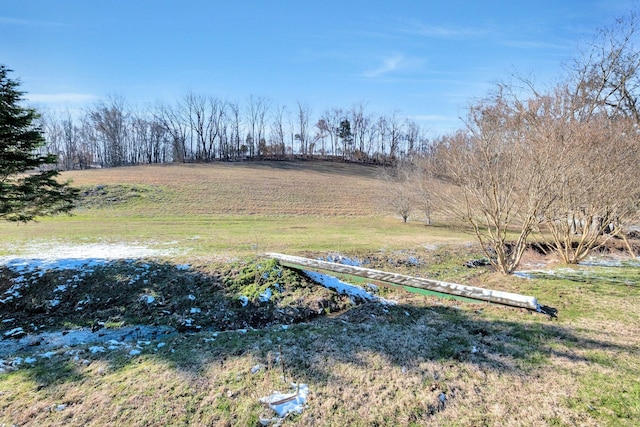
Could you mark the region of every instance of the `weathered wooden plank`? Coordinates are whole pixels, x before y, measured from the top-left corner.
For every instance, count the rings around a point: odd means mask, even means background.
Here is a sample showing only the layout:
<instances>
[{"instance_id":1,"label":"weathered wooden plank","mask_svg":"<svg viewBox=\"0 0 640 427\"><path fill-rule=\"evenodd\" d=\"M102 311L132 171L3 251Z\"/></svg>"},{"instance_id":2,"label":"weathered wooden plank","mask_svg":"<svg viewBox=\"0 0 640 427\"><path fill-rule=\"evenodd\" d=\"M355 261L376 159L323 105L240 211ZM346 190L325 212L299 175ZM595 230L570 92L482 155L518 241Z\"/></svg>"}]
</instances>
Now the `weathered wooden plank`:
<instances>
[{"instance_id":1,"label":"weathered wooden plank","mask_svg":"<svg viewBox=\"0 0 640 427\"><path fill-rule=\"evenodd\" d=\"M404 287L412 288L479 301L483 301L538 311L542 308L535 297L500 291L416 277L355 266L347 265L276 253L267 253L266 256L276 259L284 265L299 269L321 270L342 275L357 276L377 283L397 285Z\"/></svg>"}]
</instances>

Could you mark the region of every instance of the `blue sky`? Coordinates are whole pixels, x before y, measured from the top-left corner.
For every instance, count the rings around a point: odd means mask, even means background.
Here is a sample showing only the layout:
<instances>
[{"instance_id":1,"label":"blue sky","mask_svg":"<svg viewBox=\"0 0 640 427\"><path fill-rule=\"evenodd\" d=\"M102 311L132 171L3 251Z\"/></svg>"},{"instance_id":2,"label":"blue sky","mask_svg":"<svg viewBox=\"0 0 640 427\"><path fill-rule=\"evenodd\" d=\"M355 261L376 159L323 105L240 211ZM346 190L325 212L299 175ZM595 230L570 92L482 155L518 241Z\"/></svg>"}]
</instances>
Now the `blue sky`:
<instances>
[{"instance_id":1,"label":"blue sky","mask_svg":"<svg viewBox=\"0 0 640 427\"><path fill-rule=\"evenodd\" d=\"M12 76L19 79L30 103L40 108L82 108L110 95L124 96L127 102L142 108L160 101L170 104L190 92L243 103L251 96L268 98L274 104L294 109L298 101L309 106L315 116L332 107L346 108L362 102L370 113L383 114L396 111L413 118L436 134L462 126L458 118L472 99L484 96L494 82L508 80L513 73L531 75L540 85L551 82L562 74L562 65L577 56L578 43L589 39L597 28L609 24L632 8L632 0L508 0L320 1L174 0L0 0L0 61L15 71Z\"/></svg>"}]
</instances>

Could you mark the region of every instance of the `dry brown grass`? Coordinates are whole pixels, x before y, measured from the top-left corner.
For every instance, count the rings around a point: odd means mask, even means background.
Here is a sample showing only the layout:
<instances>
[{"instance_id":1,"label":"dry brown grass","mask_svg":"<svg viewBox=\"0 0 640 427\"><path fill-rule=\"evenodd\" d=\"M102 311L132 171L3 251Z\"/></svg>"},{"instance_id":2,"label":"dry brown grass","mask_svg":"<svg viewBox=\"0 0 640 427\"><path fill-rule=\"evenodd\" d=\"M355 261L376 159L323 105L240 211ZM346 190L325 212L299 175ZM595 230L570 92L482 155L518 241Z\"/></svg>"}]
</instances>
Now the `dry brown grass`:
<instances>
[{"instance_id":1,"label":"dry brown grass","mask_svg":"<svg viewBox=\"0 0 640 427\"><path fill-rule=\"evenodd\" d=\"M383 182L377 177L378 169L372 166L312 161L304 162L271 162L154 165L64 172L62 179L72 179L74 186L86 186L124 184L134 183L164 189L167 193L160 196L160 203L137 206L138 214L193 215L293 215L331 216L371 215L379 212L384 191Z\"/></svg>"},{"instance_id":2,"label":"dry brown grass","mask_svg":"<svg viewBox=\"0 0 640 427\"><path fill-rule=\"evenodd\" d=\"M146 346L140 356L132 357L123 351L91 354L84 345L43 359L0 376L0 424L34 426L147 426L186 425L256 426L259 418L274 415L258 401L275 390L285 391L292 380L309 384L310 398L304 413L286 419L282 425L323 426L640 426L640 313L637 268L630 273L621 270L600 273L624 275L631 285L613 284L603 279L524 279L494 275L484 269L467 269L462 262L472 256L470 246L426 249L424 245L464 238L431 228L415 223L404 226L389 217L369 217L378 207L384 190L373 168L351 165L306 163L174 165L68 172L77 185L142 185L160 189L154 201L113 207L124 218L90 219L97 235L124 236L119 227L128 226L135 239L173 238L181 248L191 244L185 236L199 235L202 251L185 255L179 261L205 266L227 253L213 244L226 239L230 251L241 244L260 243L260 250L285 251L288 247L311 256L333 250L384 260L419 254L428 261L417 267L391 262L375 267L538 296L540 302L559 308L561 317L555 320L514 309L458 303L396 292L384 296L399 301L397 306L366 305L286 329L275 327L244 333L228 332L215 337L208 331L166 339L166 347ZM67 221L53 220L27 227L30 237L49 234L52 227L60 228L60 236L77 226L86 235L89 227L73 218ZM221 228L247 214L263 215L254 224L270 235L253 235L253 229L243 225L226 232ZM148 221L127 217L135 214L150 216L167 230L164 235ZM174 218L180 215L201 217L192 224L182 225ZM382 245L390 243L411 251L395 252ZM542 260L533 253L526 261L533 266ZM281 378L283 370L277 356L285 361L286 382ZM283 221L272 221L281 215L292 215ZM255 374L251 369L259 364L264 367ZM445 405L440 404L439 395L446 395Z\"/></svg>"},{"instance_id":3,"label":"dry brown grass","mask_svg":"<svg viewBox=\"0 0 640 427\"><path fill-rule=\"evenodd\" d=\"M632 348L638 348L638 337L609 337L610 331L597 331L598 324L579 332L567 324L551 323L521 311L482 306L454 309L455 304L427 298L399 296L400 306L384 307L369 303L333 318L285 329L276 328L246 333L228 333L213 337L209 332L167 340L167 347L148 351L134 359L118 353L92 355L79 349L80 359L72 363L61 353L30 368L20 369L0 383L2 394L0 421L32 426L80 425L85 426L123 425L130 426L197 425L254 426L258 419L274 416L259 400L275 390L286 391L290 381L307 383L311 392L303 414L287 418L283 425L316 426L432 426L569 426L636 425L631 419L601 417L609 408L596 403L597 394L585 394L584 378L601 374L624 388L637 357ZM602 393L620 392L615 385ZM283 373L280 360L285 360L285 379ZM470 351L472 345L480 349L476 354ZM256 365L262 366L258 372L251 372Z\"/></svg>"}]
</instances>

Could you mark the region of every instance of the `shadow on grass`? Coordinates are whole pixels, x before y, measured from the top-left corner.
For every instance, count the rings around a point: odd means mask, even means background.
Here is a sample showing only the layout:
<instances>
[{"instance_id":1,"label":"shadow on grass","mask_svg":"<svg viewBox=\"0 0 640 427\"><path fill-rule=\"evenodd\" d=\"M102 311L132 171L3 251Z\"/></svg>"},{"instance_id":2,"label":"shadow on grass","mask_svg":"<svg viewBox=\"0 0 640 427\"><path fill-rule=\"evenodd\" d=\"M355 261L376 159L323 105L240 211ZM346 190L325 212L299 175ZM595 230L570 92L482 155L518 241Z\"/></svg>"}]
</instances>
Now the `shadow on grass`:
<instances>
[{"instance_id":1,"label":"shadow on grass","mask_svg":"<svg viewBox=\"0 0 640 427\"><path fill-rule=\"evenodd\" d=\"M552 356L574 361L591 362L569 349L577 347L634 354L638 348L588 339L539 315L520 312L522 318L510 321L489 319L482 314L482 305L460 308L431 299L413 300L420 302L394 305L370 302L345 309L345 301L326 289L302 281L281 293L278 304L259 302L265 287L255 286L255 281L271 287L281 277L282 271L267 274L238 264L224 273L237 280L228 283L219 274L205 274L189 267L154 261L118 261L89 264L68 270L51 269L17 273L6 268L1 272L0 293L19 292L21 296L0 305L2 319L15 319L2 324L2 333L19 324L27 331L30 324L53 329L81 327L95 328L98 334L111 328L132 325L162 326L171 328L174 333L149 336L133 334L127 342L96 343L56 349L54 355L42 356L47 350L47 342L34 340L20 350L34 354L37 361L27 372L40 387L56 386L61 383L83 381L83 373L74 368L101 360L117 371L146 359L158 361L190 377L210 369L224 370L227 364L243 358L247 374L254 365L282 370L283 374L299 381L332 382L336 363L374 370L389 366L405 369L416 369L424 362L461 363L492 371L522 373L548 363ZM254 294L247 304L238 298L244 279ZM339 315L318 316L339 309ZM96 351L89 351L89 345L102 347Z\"/></svg>"},{"instance_id":2,"label":"shadow on grass","mask_svg":"<svg viewBox=\"0 0 640 427\"><path fill-rule=\"evenodd\" d=\"M244 167L259 169L271 169L295 171L308 171L320 173L349 176L378 178L380 173L381 166L372 164L358 163L351 163L346 161L336 160L300 159L294 160L274 160L252 161L243 162Z\"/></svg>"},{"instance_id":3,"label":"shadow on grass","mask_svg":"<svg viewBox=\"0 0 640 427\"><path fill-rule=\"evenodd\" d=\"M208 338L206 333L177 345L189 346L199 341L198 359L185 357L183 351L154 355L167 359L177 368L191 371L203 369L208 364L222 364L235 357L246 356L265 365L273 363L274 354L285 360L287 372L294 378L328 382L334 373L322 368L334 366L328 360L364 367L378 368L370 360L380 358L381 366L390 365L408 369L417 367L423 362L463 362L487 370L522 373L548 363L550 357L560 357L573 361L592 362L569 349L579 346L585 349L613 350L631 355L638 350L633 346L623 346L604 341L593 340L578 336L566 328L550 323L487 320L472 312L439 306L381 306L376 303L368 303L351 310L337 318L321 320L284 329L276 327L258 331L234 332L216 335L214 339L200 344Z\"/></svg>"}]
</instances>

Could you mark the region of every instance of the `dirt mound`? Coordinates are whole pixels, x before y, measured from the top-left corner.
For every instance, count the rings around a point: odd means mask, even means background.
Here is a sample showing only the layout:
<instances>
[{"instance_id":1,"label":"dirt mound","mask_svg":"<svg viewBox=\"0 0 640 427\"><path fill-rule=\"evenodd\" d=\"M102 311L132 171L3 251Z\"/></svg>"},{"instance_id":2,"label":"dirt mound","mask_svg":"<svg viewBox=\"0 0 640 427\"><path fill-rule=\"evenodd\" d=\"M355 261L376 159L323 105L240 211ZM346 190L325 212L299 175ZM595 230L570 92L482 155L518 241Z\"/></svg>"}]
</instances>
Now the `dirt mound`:
<instances>
[{"instance_id":1,"label":"dirt mound","mask_svg":"<svg viewBox=\"0 0 640 427\"><path fill-rule=\"evenodd\" d=\"M348 298L314 284L303 276L281 268L274 262L268 261L259 263L247 261L221 267L217 273L206 273L194 267L151 260L112 260L98 263L90 261L62 270L51 268L14 269L0 266L0 333L3 339L37 331L89 327L94 330L106 327L120 327L139 324L169 326L181 331L206 329L225 330L263 327L273 324L289 324L304 321L322 314L343 309L351 303Z\"/></svg>"}]
</instances>

